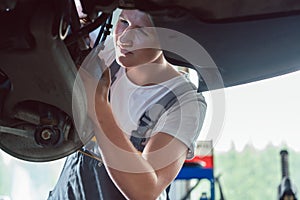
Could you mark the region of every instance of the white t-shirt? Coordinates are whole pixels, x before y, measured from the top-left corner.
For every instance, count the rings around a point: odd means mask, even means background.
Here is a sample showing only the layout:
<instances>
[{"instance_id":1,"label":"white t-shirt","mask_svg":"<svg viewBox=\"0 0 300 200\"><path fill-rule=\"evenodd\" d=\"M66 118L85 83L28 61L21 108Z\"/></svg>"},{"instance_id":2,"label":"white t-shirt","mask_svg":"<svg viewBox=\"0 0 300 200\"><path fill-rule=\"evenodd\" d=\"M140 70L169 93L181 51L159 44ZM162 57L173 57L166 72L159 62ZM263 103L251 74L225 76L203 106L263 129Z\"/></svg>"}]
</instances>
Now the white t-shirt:
<instances>
[{"instance_id":1,"label":"white t-shirt","mask_svg":"<svg viewBox=\"0 0 300 200\"><path fill-rule=\"evenodd\" d=\"M189 82L188 78L184 75L175 77L158 85L142 86L137 85L130 81L125 73L125 69L121 67L116 75L116 79L112 85L110 99L114 116L119 126L126 135L127 133L128 139L131 135L132 131L137 129L140 118L150 106L154 104L171 90L172 90L180 85L184 82ZM183 142L189 148L189 152L187 156L187 159L193 158L194 154L195 143L198 137L204 120L206 109L206 104L203 96L194 90L178 97L178 103L174 105L163 114L154 128L147 137L151 137L154 133L163 132L171 135Z\"/></svg>"}]
</instances>

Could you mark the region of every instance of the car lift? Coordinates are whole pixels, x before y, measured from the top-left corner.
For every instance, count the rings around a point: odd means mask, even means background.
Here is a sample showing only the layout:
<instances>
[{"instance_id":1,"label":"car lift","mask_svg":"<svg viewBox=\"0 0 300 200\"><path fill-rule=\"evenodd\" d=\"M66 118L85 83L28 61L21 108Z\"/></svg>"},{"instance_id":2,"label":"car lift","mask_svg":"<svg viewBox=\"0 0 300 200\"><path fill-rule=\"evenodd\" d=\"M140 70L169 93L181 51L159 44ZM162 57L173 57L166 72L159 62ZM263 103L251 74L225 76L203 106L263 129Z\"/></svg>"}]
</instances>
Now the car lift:
<instances>
[{"instance_id":1,"label":"car lift","mask_svg":"<svg viewBox=\"0 0 300 200\"><path fill-rule=\"evenodd\" d=\"M197 149L195 153L195 157L194 158L190 160L186 160L182 168L177 176L175 180L185 180L198 179L199 181L202 179L207 179L210 183L210 198L207 198L201 197L200 200L210 199L208 200L215 200L215 189L214 185L215 185L214 171L213 154L212 141L198 141L197 145ZM194 186L187 194L186 196L188 196L192 189L196 188Z\"/></svg>"}]
</instances>

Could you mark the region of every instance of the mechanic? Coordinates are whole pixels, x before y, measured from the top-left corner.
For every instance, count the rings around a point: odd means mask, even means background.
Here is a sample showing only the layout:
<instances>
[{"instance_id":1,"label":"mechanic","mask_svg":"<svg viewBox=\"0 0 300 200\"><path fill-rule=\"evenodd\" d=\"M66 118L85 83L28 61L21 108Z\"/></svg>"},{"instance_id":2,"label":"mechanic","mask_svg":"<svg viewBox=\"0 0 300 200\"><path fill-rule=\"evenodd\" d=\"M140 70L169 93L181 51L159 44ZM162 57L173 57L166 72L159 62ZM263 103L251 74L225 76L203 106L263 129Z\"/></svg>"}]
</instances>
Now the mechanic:
<instances>
[{"instance_id":1,"label":"mechanic","mask_svg":"<svg viewBox=\"0 0 300 200\"><path fill-rule=\"evenodd\" d=\"M91 102L89 106L89 115L95 125L95 133L96 139L85 145L83 149L67 157L64 167L54 190L50 192L48 199L103 199L107 200L114 199L167 199L166 189L177 176L185 160L193 157L194 153L195 143L199 135L204 119L206 111L206 105L204 97L195 90L191 89L178 97L177 102L164 112L152 129L148 131L145 137L138 145L134 144L134 138L139 141L139 136L134 136L134 130L138 130L140 125L139 120L148 109L171 91L175 90L186 83L191 84L186 74L179 73L175 66L168 62L160 48L152 20L148 14L138 10L122 10L114 30L113 39L115 59L120 67L114 76L110 70L104 69L100 80L97 84L96 91L88 90L95 80L83 69L81 73ZM105 170L111 183L106 180L101 170ZM116 78L112 83L111 76ZM111 190L111 185L117 189Z\"/></svg>"}]
</instances>

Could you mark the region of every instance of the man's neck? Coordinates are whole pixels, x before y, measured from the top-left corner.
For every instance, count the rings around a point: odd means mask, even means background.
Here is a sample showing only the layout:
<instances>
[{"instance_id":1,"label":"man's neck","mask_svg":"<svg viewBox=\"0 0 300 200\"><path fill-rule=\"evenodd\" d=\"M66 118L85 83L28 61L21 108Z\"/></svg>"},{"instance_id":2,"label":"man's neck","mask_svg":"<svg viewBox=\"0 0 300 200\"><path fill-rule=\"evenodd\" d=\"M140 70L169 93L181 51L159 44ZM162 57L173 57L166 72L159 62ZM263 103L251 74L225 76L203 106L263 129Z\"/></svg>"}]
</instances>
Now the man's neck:
<instances>
[{"instance_id":1,"label":"man's neck","mask_svg":"<svg viewBox=\"0 0 300 200\"><path fill-rule=\"evenodd\" d=\"M161 64L153 63L145 64L145 65L128 68L126 70L126 74L129 80L133 82L134 84L142 86L151 85L155 85L166 81L176 76L180 75L177 71L173 69L171 65L166 62Z\"/></svg>"}]
</instances>

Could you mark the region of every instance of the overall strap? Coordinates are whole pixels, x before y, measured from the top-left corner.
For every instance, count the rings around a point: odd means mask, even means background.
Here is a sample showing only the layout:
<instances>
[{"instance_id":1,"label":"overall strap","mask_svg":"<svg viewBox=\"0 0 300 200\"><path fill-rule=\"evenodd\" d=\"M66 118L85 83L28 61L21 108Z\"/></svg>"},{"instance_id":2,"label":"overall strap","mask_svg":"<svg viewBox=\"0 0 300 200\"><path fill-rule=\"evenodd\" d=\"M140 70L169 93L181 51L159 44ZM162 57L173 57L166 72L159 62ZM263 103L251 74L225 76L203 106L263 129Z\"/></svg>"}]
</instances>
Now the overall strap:
<instances>
[{"instance_id":1,"label":"overall strap","mask_svg":"<svg viewBox=\"0 0 300 200\"><path fill-rule=\"evenodd\" d=\"M113 84L116 79L116 75L120 68L120 65L115 61L117 60L114 60L110 67L111 82L111 86Z\"/></svg>"},{"instance_id":2,"label":"overall strap","mask_svg":"<svg viewBox=\"0 0 300 200\"><path fill-rule=\"evenodd\" d=\"M116 79L116 75L120 68L120 65L115 61L117 60L114 60L110 67L109 67L111 79L111 83L110 86L113 84ZM108 96L109 102L110 100L110 90Z\"/></svg>"},{"instance_id":3,"label":"overall strap","mask_svg":"<svg viewBox=\"0 0 300 200\"><path fill-rule=\"evenodd\" d=\"M177 102L178 102L178 97L188 92L193 90L197 90L197 89L193 84L188 82L184 82L184 83L180 85L174 89L170 91L164 96L154 104L149 107L141 117L139 121L137 130L133 130L130 139L132 143L138 151L142 152L145 146L146 137L146 133L150 130L154 128L159 119L163 114L166 111L173 105Z\"/></svg>"}]
</instances>

